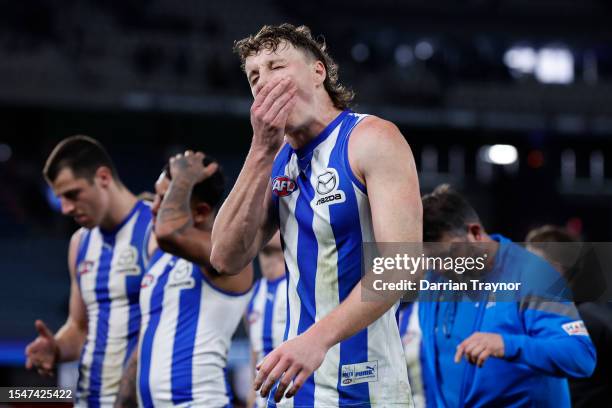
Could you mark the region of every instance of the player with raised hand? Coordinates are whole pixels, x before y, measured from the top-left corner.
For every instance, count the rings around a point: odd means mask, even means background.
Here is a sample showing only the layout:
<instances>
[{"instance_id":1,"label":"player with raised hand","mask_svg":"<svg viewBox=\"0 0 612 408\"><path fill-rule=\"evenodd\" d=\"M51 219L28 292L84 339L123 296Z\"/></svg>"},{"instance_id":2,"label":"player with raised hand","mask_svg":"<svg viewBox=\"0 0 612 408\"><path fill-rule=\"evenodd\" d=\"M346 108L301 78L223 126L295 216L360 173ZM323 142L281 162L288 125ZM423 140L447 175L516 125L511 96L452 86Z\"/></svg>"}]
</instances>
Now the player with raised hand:
<instances>
[{"instance_id":1,"label":"player with raised hand","mask_svg":"<svg viewBox=\"0 0 612 408\"><path fill-rule=\"evenodd\" d=\"M348 108L353 94L338 83L337 67L323 45L314 40L308 28L284 24L279 26L265 26L256 34L238 42L235 47L240 56L255 100L251 108L252 144L237 182L221 210L213 228L211 262L221 274L234 274L250 262L280 227L287 273L288 312L285 342L269 354L260 365L255 386L264 397L270 395L268 406L328 407L354 405L375 406L412 405L400 337L395 319L396 301L363 302L361 298L362 242L421 242L421 203L416 170L411 151L403 136L393 124L376 117L353 113Z\"/></svg>"}]
</instances>

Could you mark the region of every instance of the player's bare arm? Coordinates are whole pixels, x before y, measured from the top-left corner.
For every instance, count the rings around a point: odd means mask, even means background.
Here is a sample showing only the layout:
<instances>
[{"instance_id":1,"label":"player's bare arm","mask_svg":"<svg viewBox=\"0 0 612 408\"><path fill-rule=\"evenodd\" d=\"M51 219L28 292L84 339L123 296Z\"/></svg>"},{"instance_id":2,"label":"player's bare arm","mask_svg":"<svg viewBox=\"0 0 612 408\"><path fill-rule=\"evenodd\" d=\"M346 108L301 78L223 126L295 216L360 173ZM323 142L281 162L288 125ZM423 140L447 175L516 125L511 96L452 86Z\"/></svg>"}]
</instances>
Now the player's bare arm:
<instances>
[{"instance_id":1,"label":"player's bare arm","mask_svg":"<svg viewBox=\"0 0 612 408\"><path fill-rule=\"evenodd\" d=\"M255 93L255 99L251 109L251 122L254 132L251 146L242 170L233 188L218 214L212 233L213 248L211 258L213 266L221 273L232 274L237 273L253 260L259 251L270 239L278 227L274 222L272 215L270 177L275 156L283 142L287 118L294 104L295 86L287 79L270 81L264 86L258 88L256 74L248 74Z\"/></svg>"},{"instance_id":2,"label":"player's bare arm","mask_svg":"<svg viewBox=\"0 0 612 408\"><path fill-rule=\"evenodd\" d=\"M70 242L68 256L68 264L71 282L71 288L69 306L69 315L64 325L54 335L42 320L36 320L35 326L39 336L26 347L26 368L31 369L35 367L40 375L49 376L53 374L56 364L60 362L78 360L87 335L87 319L86 308L82 299L76 277L76 260L80 238L81 229L73 234Z\"/></svg>"},{"instance_id":3,"label":"player's bare arm","mask_svg":"<svg viewBox=\"0 0 612 408\"><path fill-rule=\"evenodd\" d=\"M371 209L375 237L377 242L422 242L422 207L415 163L409 146L397 128L391 123L371 116L357 126L349 142L349 159L356 176L366 185ZM378 302L361 302L361 284L357 284L347 299L303 334L285 343L268 355L260 366L254 385L256 389L261 388L261 395L266 396L276 381L281 379L274 399L279 402L293 379L293 385L285 397L292 397L309 377L321 364L327 352L332 346L364 329L386 312L400 297ZM413 227L407 229L406 224Z\"/></svg>"},{"instance_id":4,"label":"player's bare arm","mask_svg":"<svg viewBox=\"0 0 612 408\"><path fill-rule=\"evenodd\" d=\"M213 163L203 166L204 154L200 152L193 153L189 151L184 154L178 155L170 159L170 173L172 177L169 187L162 201L157 216L155 226L155 234L158 246L163 250L174 254L200 265L210 265L210 233L196 228L195 229L191 206L191 193L194 186L212 175L218 168L218 163Z\"/></svg>"},{"instance_id":5,"label":"player's bare arm","mask_svg":"<svg viewBox=\"0 0 612 408\"><path fill-rule=\"evenodd\" d=\"M138 406L138 402L136 386L138 359L138 349L136 348L132 353L125 368L122 376L118 395L114 404L114 408L135 408Z\"/></svg>"}]
</instances>

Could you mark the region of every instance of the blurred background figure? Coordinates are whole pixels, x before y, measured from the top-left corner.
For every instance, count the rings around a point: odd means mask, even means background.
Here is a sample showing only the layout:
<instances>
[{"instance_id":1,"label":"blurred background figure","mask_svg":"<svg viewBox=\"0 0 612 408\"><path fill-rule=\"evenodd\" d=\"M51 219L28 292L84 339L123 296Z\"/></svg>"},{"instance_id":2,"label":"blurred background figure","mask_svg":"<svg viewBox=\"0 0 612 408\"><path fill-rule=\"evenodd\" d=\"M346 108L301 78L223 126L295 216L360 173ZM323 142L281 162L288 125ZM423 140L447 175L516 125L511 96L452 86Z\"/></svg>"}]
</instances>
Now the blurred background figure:
<instances>
[{"instance_id":1,"label":"blurred background figure","mask_svg":"<svg viewBox=\"0 0 612 408\"><path fill-rule=\"evenodd\" d=\"M151 220L151 207L138 199L123 185L112 159L103 146L96 140L86 136L72 136L61 141L50 154L43 171L45 178L55 195L59 198L62 214L71 218L82 227L71 236L68 253L68 265L70 280L69 314L65 324L54 334L42 320L36 320L35 326L39 336L25 348L26 368L35 369L40 375L53 376L58 363L79 360L79 373L75 396L75 406L111 407L117 395L124 365L136 345L141 315L138 302L145 261L142 256L147 228Z\"/></svg>"},{"instance_id":2,"label":"blurred background figure","mask_svg":"<svg viewBox=\"0 0 612 408\"><path fill-rule=\"evenodd\" d=\"M146 249L148 255L147 270L141 284L140 303L143 318L140 328L138 349L131 357L123 376L122 383L115 407L151 407L163 405L187 405L207 407L225 407L232 404L231 388L226 377L227 356L233 335L248 304L253 278L251 265L232 276L219 274L210 266L211 230L225 187L225 179L219 163L200 152L188 151L171 158L155 183L155 199L152 206L153 218Z\"/></svg>"},{"instance_id":3,"label":"blurred background figure","mask_svg":"<svg viewBox=\"0 0 612 408\"><path fill-rule=\"evenodd\" d=\"M608 302L597 302L576 300L576 305L580 315L584 322L597 351L597 363L593 375L588 378L569 378L572 407L585 407L608 406L612 405L612 305ZM527 249L543 257L559 270L563 275L567 274L569 267L564 265L564 256L558 252L570 250L565 244L571 243L578 244L580 240L564 228L552 225L546 225L529 231L525 240L527 244Z\"/></svg>"},{"instance_id":4,"label":"blurred background figure","mask_svg":"<svg viewBox=\"0 0 612 408\"><path fill-rule=\"evenodd\" d=\"M259 264L262 276L255 284L253 294L249 304L245 318L251 346L251 383L256 373L255 366L271 351L283 342L287 315L287 283L285 273L285 266L280 237L280 232L277 232L271 240L263 249L258 256ZM260 397L251 386L247 408L255 407L259 408L266 407L266 400Z\"/></svg>"},{"instance_id":5,"label":"blurred background figure","mask_svg":"<svg viewBox=\"0 0 612 408\"><path fill-rule=\"evenodd\" d=\"M486 257L489 270L487 274L466 272L461 275L448 276L429 274L429 280L446 282L449 278L468 280L493 281L497 275L503 282L521 282L525 290L516 296L516 301L500 298L500 293L486 292L430 291L431 297L419 300L419 321L422 330L424 373L428 404L441 407L484 406L518 407L531 405L541 407L571 407L567 377L590 377L595 367L595 349L573 303L548 298L533 285L527 286L531 276L551 276L550 282L558 282L558 273L547 263L501 235L487 233L476 211L464 197L447 185L442 185L423 197L424 242L434 242L470 245L474 252L478 246L487 245Z\"/></svg>"}]
</instances>

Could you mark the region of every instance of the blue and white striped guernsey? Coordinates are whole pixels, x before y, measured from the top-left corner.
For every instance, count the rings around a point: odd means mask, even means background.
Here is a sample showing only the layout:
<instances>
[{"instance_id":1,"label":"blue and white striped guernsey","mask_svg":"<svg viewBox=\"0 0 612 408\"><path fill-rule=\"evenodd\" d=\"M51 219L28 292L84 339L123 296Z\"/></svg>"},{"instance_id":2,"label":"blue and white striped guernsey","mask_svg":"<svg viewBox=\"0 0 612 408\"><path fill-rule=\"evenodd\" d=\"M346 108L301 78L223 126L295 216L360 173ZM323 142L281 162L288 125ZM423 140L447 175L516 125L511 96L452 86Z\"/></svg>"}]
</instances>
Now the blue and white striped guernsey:
<instances>
[{"instance_id":1,"label":"blue and white striped guernsey","mask_svg":"<svg viewBox=\"0 0 612 408\"><path fill-rule=\"evenodd\" d=\"M261 362L267 354L283 342L286 324L287 308L286 294L287 295L286 277L284 275L273 280L262 278L256 283L253 295L249 303L247 314L247 319L249 327L249 336L252 349L257 355L257 363ZM265 400L259 396L255 404L259 408L265 406Z\"/></svg>"},{"instance_id":2,"label":"blue and white striped guernsey","mask_svg":"<svg viewBox=\"0 0 612 408\"><path fill-rule=\"evenodd\" d=\"M362 242L375 242L366 187L355 177L348 160L348 142L352 129L366 116L344 111L329 124L321 134L301 149L295 150L288 144L281 149L274 163L271 178L274 203L279 221L288 281L288 317L285 338L291 339L307 330L311 325L325 316L342 302L361 279ZM321 366L305 383L293 399L284 399L278 404L273 403L273 389L267 405L281 407L412 406L404 356L395 315L397 304L367 328L330 349Z\"/></svg>"},{"instance_id":3,"label":"blue and white striped guernsey","mask_svg":"<svg viewBox=\"0 0 612 408\"><path fill-rule=\"evenodd\" d=\"M145 271L141 251L145 241L146 231L152 217L149 205L139 201L122 223L112 231L104 231L97 227L90 230L82 229L77 259L76 275L82 298L86 306L88 319L88 334L80 359L76 399L76 405L93 407L112 406L117 395L124 366L137 342L140 323L139 297L140 283Z\"/></svg>"},{"instance_id":4,"label":"blue and white striped guernsey","mask_svg":"<svg viewBox=\"0 0 612 408\"><path fill-rule=\"evenodd\" d=\"M181 406L215 408L231 406L228 386L225 375L226 360L232 336L240 322L248 304L250 291L243 294L228 293L217 288L208 280L197 265L162 251L158 249L152 256L147 273L143 279L140 299L142 318L139 344L138 387L139 405L145 407Z\"/></svg>"}]
</instances>

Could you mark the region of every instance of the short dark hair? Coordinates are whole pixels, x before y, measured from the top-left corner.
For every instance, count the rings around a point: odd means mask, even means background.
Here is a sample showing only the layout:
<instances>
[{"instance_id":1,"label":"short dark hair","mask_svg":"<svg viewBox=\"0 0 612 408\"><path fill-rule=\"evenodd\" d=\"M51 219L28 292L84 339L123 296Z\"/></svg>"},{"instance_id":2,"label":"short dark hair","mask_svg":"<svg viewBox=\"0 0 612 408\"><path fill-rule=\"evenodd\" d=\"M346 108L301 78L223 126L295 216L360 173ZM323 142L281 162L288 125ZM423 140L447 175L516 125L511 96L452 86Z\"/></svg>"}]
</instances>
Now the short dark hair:
<instances>
[{"instance_id":1,"label":"short dark hair","mask_svg":"<svg viewBox=\"0 0 612 408\"><path fill-rule=\"evenodd\" d=\"M559 226L551 225L545 225L540 227L532 229L528 233L526 237L526 243L562 242L578 242L578 239L572 235L564 228Z\"/></svg>"},{"instance_id":2,"label":"short dark hair","mask_svg":"<svg viewBox=\"0 0 612 408\"><path fill-rule=\"evenodd\" d=\"M194 201L200 203L206 203L214 209L217 209L221 202L225 191L225 176L222 169L217 160L209 156L206 156L203 161L204 165L207 166L212 163L217 163L219 168L209 177L203 181L197 184L193 188L191 198ZM172 180L169 164L166 164L162 170L163 173L171 180Z\"/></svg>"},{"instance_id":3,"label":"short dark hair","mask_svg":"<svg viewBox=\"0 0 612 408\"><path fill-rule=\"evenodd\" d=\"M110 156L104 147L95 139L88 136L80 135L76 135L64 139L56 145L46 161L43 171L43 175L48 182L54 182L61 170L67 168L71 170L75 177L82 178L92 181L98 168L104 166L109 168L116 182L121 183L115 166Z\"/></svg>"},{"instance_id":4,"label":"short dark hair","mask_svg":"<svg viewBox=\"0 0 612 408\"><path fill-rule=\"evenodd\" d=\"M354 92L340 83L338 77L338 65L329 54L324 40L318 41L313 38L311 31L308 27L303 25L296 27L291 24L285 23L277 26L271 25L264 25L258 33L235 42L233 51L239 55L242 69L245 70L245 62L247 57L256 54L264 48L275 52L282 41L286 41L315 59L320 61L324 64L326 71L326 77L324 81L324 86L335 107L343 110L349 107L354 97Z\"/></svg>"},{"instance_id":5,"label":"short dark hair","mask_svg":"<svg viewBox=\"0 0 612 408\"><path fill-rule=\"evenodd\" d=\"M453 189L447 184L442 184L434 189L432 193L423 196L422 200L423 206L423 232L424 242L436 242L440 240L445 233L462 236L468 232L466 227L468 223L481 223L478 215L474 209L464 197Z\"/></svg>"}]
</instances>

